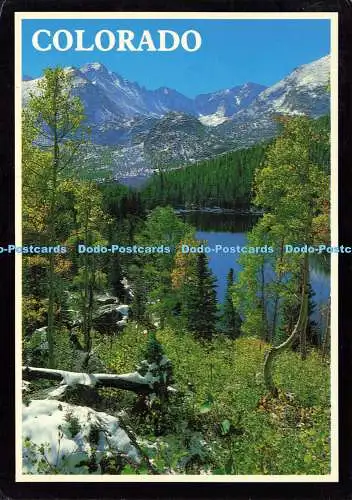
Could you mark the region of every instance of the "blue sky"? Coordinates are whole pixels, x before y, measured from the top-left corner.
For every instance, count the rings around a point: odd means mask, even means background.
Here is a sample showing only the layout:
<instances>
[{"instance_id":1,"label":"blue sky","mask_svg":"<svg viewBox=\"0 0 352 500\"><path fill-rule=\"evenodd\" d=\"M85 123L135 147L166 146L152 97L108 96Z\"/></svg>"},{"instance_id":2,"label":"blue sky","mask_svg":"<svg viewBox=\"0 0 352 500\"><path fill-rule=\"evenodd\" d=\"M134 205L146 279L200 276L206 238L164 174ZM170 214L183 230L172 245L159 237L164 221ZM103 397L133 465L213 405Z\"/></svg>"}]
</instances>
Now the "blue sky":
<instances>
[{"instance_id":1,"label":"blue sky","mask_svg":"<svg viewBox=\"0 0 352 500\"><path fill-rule=\"evenodd\" d=\"M330 20L324 20L148 20L91 19L57 20L24 20L22 28L22 64L23 74L38 77L46 67L61 66L74 66L79 67L88 62L101 62L109 69L130 80L135 81L149 89L153 89L164 86L176 89L189 97L242 84L246 82L255 82L269 86L284 77L296 67L322 57L330 52ZM180 48L173 52L117 52L113 50L108 52L95 51L89 52L59 51L39 52L34 49L31 41L33 33L39 29L47 29L53 32L59 29L86 29L89 46L93 35L102 28L114 31L118 29L129 29L140 35L145 28L156 34L157 29L170 29L180 33L190 29L200 31L202 38L202 47L196 52L186 52Z\"/></svg>"}]
</instances>

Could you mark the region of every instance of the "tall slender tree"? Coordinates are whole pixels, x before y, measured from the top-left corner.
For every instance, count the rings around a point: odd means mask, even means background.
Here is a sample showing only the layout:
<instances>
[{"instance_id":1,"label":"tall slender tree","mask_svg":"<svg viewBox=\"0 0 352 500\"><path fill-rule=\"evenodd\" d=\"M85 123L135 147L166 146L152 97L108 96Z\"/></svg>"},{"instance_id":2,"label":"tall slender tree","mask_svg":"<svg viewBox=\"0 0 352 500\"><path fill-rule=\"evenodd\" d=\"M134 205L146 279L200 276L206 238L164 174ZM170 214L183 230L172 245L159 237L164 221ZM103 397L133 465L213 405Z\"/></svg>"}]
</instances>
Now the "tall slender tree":
<instances>
[{"instance_id":1,"label":"tall slender tree","mask_svg":"<svg viewBox=\"0 0 352 500\"><path fill-rule=\"evenodd\" d=\"M131 308L131 318L135 321L140 324L145 324L149 323L147 315L146 304L147 304L147 300L146 285L144 280L139 271L139 274L134 281L133 298Z\"/></svg>"},{"instance_id":2,"label":"tall slender tree","mask_svg":"<svg viewBox=\"0 0 352 500\"><path fill-rule=\"evenodd\" d=\"M325 166L317 162L314 145L322 139L314 121L302 115L302 117L282 117L282 133L267 150L263 168L258 169L255 176L255 203L264 210L265 214L253 229L248 239L250 243L256 239L256 243L261 243L253 235L262 235L262 242L272 246L273 252L260 257L264 262L264 272L267 276L263 283L258 279L260 263L257 255L247 255L241 259L245 266L240 278L237 293L242 295L242 306L246 311L243 329L253 331L267 329L266 340L274 343L282 325L284 304L295 306L299 311L302 298L297 290L303 290L303 277L309 284L309 267L305 266L305 272L302 273L303 255L284 252L285 244L312 246L316 242L328 241L328 221L329 191L329 178ZM250 303L255 304L257 296L262 296L266 294L266 308L263 319L265 326L257 313L254 323ZM300 343L302 359L306 357L307 335L307 318L299 324ZM268 305L272 305L271 312Z\"/></svg>"},{"instance_id":3,"label":"tall slender tree","mask_svg":"<svg viewBox=\"0 0 352 500\"><path fill-rule=\"evenodd\" d=\"M222 318L221 319L222 327L222 331L231 338L237 338L240 334L240 330L242 321L240 316L235 307L233 301L232 292L234 281L234 271L232 267L228 273L227 280L227 286L223 308Z\"/></svg>"},{"instance_id":4,"label":"tall slender tree","mask_svg":"<svg viewBox=\"0 0 352 500\"><path fill-rule=\"evenodd\" d=\"M107 240L104 239L102 234L104 227L109 221L102 211L102 195L92 180L75 182L75 203L77 227L72 236L72 241L82 243L86 246L103 245L107 245ZM84 347L85 351L89 352L91 348L91 333L94 302L94 293L106 284L106 276L102 269L103 267L103 260L102 256L85 252L80 257L78 263L78 273L74 280L81 288L81 299L82 325L84 340Z\"/></svg>"},{"instance_id":5,"label":"tall slender tree","mask_svg":"<svg viewBox=\"0 0 352 500\"><path fill-rule=\"evenodd\" d=\"M47 245L57 245L58 226L57 228L58 190L63 174L71 167L82 143L82 139L79 135L84 117L82 104L78 98L72 95L72 73L59 68L45 70L43 79L38 83L37 93L31 95L23 114L23 173L31 172L31 176L39 180L37 189L41 188L38 198L40 198L45 211L43 225ZM47 334L49 350L49 366L54 367L55 302L56 298L56 291L55 254L50 253L48 259L47 288L48 292L47 327Z\"/></svg>"}]
</instances>

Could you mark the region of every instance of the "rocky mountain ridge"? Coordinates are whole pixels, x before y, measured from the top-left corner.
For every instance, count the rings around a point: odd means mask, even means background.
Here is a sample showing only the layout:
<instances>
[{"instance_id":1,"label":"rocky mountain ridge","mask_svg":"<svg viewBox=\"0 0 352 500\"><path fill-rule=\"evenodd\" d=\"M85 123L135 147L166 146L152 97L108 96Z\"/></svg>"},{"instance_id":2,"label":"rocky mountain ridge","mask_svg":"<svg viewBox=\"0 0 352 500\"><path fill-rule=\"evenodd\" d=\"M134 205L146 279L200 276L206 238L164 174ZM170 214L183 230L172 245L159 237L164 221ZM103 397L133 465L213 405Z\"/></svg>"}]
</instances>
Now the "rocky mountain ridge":
<instances>
[{"instance_id":1,"label":"rocky mountain ridge","mask_svg":"<svg viewBox=\"0 0 352 500\"><path fill-rule=\"evenodd\" d=\"M268 88L253 82L206 94L201 94L192 99L166 86L155 90L149 90L109 70L100 63L91 63L78 68L67 68L73 75L73 93L81 98L85 108L86 120L92 131L91 138L94 145L90 153L90 159L97 162L97 169L105 168L113 173L116 178L148 175L161 164L176 166L201 160L232 150L251 145L274 136L277 128L274 118L277 114L320 116L329 113L330 100L328 89L330 70L330 56L326 56L310 63L298 67L285 78ZM26 76L22 85L24 106L28 101L30 93L36 92L38 80ZM112 158L109 165L98 165L102 150L109 153L102 156Z\"/></svg>"}]
</instances>

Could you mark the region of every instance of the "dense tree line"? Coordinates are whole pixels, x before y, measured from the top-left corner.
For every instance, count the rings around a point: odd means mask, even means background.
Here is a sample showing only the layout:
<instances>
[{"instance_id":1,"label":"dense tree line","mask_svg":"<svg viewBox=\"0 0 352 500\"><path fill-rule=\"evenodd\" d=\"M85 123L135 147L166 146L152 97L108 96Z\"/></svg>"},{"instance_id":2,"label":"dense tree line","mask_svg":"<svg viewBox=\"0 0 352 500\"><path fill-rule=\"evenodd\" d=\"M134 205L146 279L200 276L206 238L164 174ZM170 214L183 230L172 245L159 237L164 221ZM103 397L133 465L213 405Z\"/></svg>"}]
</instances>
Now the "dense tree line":
<instances>
[{"instance_id":1,"label":"dense tree line","mask_svg":"<svg viewBox=\"0 0 352 500\"><path fill-rule=\"evenodd\" d=\"M160 205L170 204L175 207L179 206L184 207L208 207L217 206L225 208L247 208L251 205L253 196L252 188L255 171L261 168L266 154L271 141L248 148L231 152L181 168L169 170L165 168L154 174L141 191L141 195L146 207L150 208ZM329 167L329 146L328 139L330 131L330 116L324 116L313 121L314 132L310 146L310 153L311 159L319 163L327 173ZM279 122L279 128L283 129L283 124Z\"/></svg>"},{"instance_id":2,"label":"dense tree line","mask_svg":"<svg viewBox=\"0 0 352 500\"><path fill-rule=\"evenodd\" d=\"M152 207L158 205L170 204L174 206L191 206L204 207L219 206L227 208L246 207L250 206L250 199L251 189L254 172L263 161L266 145L258 145L251 148L227 153L208 160L203 161L193 165L169 171L161 171L150 179L142 190L142 196L147 206Z\"/></svg>"}]
</instances>

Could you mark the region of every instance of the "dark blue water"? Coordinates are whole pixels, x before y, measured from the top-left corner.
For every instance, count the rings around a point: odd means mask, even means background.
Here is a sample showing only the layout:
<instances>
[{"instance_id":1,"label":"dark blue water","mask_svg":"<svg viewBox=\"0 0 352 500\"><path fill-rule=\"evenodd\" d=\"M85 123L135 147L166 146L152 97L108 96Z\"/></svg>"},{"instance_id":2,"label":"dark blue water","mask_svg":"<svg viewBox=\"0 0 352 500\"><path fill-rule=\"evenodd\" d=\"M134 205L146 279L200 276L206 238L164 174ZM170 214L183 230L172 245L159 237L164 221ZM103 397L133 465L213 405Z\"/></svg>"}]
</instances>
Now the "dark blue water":
<instances>
[{"instance_id":1,"label":"dark blue water","mask_svg":"<svg viewBox=\"0 0 352 500\"><path fill-rule=\"evenodd\" d=\"M214 213L193 212L184 215L182 217L197 228L196 237L200 240L206 240L211 248L218 244L225 246L242 246L246 244L247 240L246 234L253 226L258 219L258 217L246 215ZM330 293L330 277L329 266L317 256L310 259L310 281L315 294L313 298L316 307L312 317L318 324L322 325L324 316L321 311L327 303ZM231 267L235 270L235 275L242 269L238 261L240 254L228 254L222 253L208 253L209 265L217 280L217 296L219 303L223 302L226 291L227 279L227 275Z\"/></svg>"}]
</instances>

